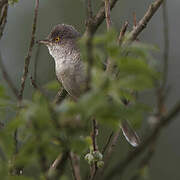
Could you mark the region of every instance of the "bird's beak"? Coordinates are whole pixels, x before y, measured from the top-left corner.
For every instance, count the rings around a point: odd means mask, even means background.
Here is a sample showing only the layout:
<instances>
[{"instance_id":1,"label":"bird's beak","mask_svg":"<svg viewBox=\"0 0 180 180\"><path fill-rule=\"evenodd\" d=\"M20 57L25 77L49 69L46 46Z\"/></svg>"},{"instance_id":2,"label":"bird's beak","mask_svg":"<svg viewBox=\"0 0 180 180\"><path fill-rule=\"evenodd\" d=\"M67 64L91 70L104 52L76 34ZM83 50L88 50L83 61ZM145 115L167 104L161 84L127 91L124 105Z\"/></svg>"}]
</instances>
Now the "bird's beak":
<instances>
[{"instance_id":1,"label":"bird's beak","mask_svg":"<svg viewBox=\"0 0 180 180\"><path fill-rule=\"evenodd\" d=\"M50 44L50 40L46 39L44 40L40 40L36 42L39 44L49 45Z\"/></svg>"}]
</instances>

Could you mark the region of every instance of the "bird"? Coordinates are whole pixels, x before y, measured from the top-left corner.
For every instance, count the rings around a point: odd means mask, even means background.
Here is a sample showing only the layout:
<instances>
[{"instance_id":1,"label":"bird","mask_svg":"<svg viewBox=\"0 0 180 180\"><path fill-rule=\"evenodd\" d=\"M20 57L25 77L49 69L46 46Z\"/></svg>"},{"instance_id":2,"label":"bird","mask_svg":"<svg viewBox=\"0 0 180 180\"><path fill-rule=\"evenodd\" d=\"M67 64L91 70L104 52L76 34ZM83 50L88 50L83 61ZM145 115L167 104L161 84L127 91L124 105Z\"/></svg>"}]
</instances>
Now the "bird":
<instances>
[{"instance_id":1,"label":"bird","mask_svg":"<svg viewBox=\"0 0 180 180\"><path fill-rule=\"evenodd\" d=\"M81 53L77 43L78 41L81 37L81 35L73 26L65 24L59 24L54 26L49 34L46 39L42 40L39 40L38 43L44 44L48 49L50 54L53 58L55 62L55 70L58 81L62 84L64 88L72 98L76 101L78 100L81 95L85 92L87 81L85 70L85 66L84 63L81 58ZM140 143L140 139L136 132L135 132L127 120L126 122L126 120L122 122L121 127L123 133L126 139L132 146L137 147Z\"/></svg>"}]
</instances>

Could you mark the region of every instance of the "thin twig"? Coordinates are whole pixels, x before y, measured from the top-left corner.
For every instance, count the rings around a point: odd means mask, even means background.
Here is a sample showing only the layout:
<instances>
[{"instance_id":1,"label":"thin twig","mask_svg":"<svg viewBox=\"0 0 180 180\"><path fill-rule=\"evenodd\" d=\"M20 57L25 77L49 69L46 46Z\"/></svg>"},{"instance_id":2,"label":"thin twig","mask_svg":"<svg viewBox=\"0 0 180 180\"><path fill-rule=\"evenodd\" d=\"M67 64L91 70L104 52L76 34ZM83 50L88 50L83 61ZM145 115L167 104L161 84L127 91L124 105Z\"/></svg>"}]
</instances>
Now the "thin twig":
<instances>
[{"instance_id":1,"label":"thin twig","mask_svg":"<svg viewBox=\"0 0 180 180\"><path fill-rule=\"evenodd\" d=\"M18 91L14 84L13 83L9 75L6 70L2 61L2 57L0 52L0 66L2 73L3 77L7 83L10 89L13 93L15 97L19 100Z\"/></svg>"},{"instance_id":2,"label":"thin twig","mask_svg":"<svg viewBox=\"0 0 180 180\"><path fill-rule=\"evenodd\" d=\"M88 33L94 34L100 25L101 25L105 18L105 13L104 2L101 7L97 13L92 19L91 24L92 25L87 28L86 29L85 34L90 34ZM118 1L119 0L110 0L109 5L110 3L110 9L112 9Z\"/></svg>"},{"instance_id":3,"label":"thin twig","mask_svg":"<svg viewBox=\"0 0 180 180\"><path fill-rule=\"evenodd\" d=\"M118 36L118 41L119 45L121 45L123 40L123 38L126 32L128 25L128 21L125 21L125 22L122 27L120 31L119 38Z\"/></svg>"},{"instance_id":4,"label":"thin twig","mask_svg":"<svg viewBox=\"0 0 180 180\"><path fill-rule=\"evenodd\" d=\"M93 16L92 4L92 0L87 0L87 19L91 19Z\"/></svg>"},{"instance_id":5,"label":"thin twig","mask_svg":"<svg viewBox=\"0 0 180 180\"><path fill-rule=\"evenodd\" d=\"M107 30L109 31L112 25L112 22L110 14L110 7L109 0L105 0L105 14L106 20Z\"/></svg>"},{"instance_id":6,"label":"thin twig","mask_svg":"<svg viewBox=\"0 0 180 180\"><path fill-rule=\"evenodd\" d=\"M165 0L156 0L155 2L150 5L147 11L143 17L138 23L136 27L130 32L129 39L127 40L131 41L135 40L139 34L144 30L148 23L159 8L164 1Z\"/></svg>"},{"instance_id":7,"label":"thin twig","mask_svg":"<svg viewBox=\"0 0 180 180\"><path fill-rule=\"evenodd\" d=\"M96 151L98 151L97 139L98 133L98 127L97 123L95 119L93 119L92 122L92 133L91 137L92 136L93 149L94 153ZM91 170L90 180L94 180L95 177L98 169L97 165L97 161L96 163L95 161L91 168L92 172Z\"/></svg>"},{"instance_id":8,"label":"thin twig","mask_svg":"<svg viewBox=\"0 0 180 180\"><path fill-rule=\"evenodd\" d=\"M25 86L25 82L27 78L28 72L30 61L32 54L32 52L35 40L35 36L36 30L37 20L39 5L39 0L36 0L36 2L34 12L34 16L32 28L32 32L31 39L27 55L25 59L24 71L22 76L21 83L21 87L19 95L20 100L22 100L23 96L23 94Z\"/></svg>"},{"instance_id":9,"label":"thin twig","mask_svg":"<svg viewBox=\"0 0 180 180\"><path fill-rule=\"evenodd\" d=\"M104 156L108 147L109 147L109 145L114 134L114 132L111 132L111 133L108 138L107 141L102 149L102 155Z\"/></svg>"},{"instance_id":10,"label":"thin twig","mask_svg":"<svg viewBox=\"0 0 180 180\"><path fill-rule=\"evenodd\" d=\"M50 172L50 175L52 171L56 169L58 165L62 158L62 154L61 152L55 160L50 167L48 171L48 175Z\"/></svg>"},{"instance_id":11,"label":"thin twig","mask_svg":"<svg viewBox=\"0 0 180 180\"><path fill-rule=\"evenodd\" d=\"M96 151L98 150L97 142L97 138L96 140L98 133L98 128L97 123L95 119L93 119L92 122L92 138L93 146L93 150Z\"/></svg>"},{"instance_id":12,"label":"thin twig","mask_svg":"<svg viewBox=\"0 0 180 180\"><path fill-rule=\"evenodd\" d=\"M111 139L113 140L108 142L109 143L107 147L107 152L105 156L104 157L104 166L98 174L96 179L99 179L102 175L103 177L103 175L109 164L110 163L108 163L111 156L113 152L115 146L116 146L118 138L120 133L120 128L115 134L113 133L114 134ZM109 140L111 136L112 135L110 135Z\"/></svg>"},{"instance_id":13,"label":"thin twig","mask_svg":"<svg viewBox=\"0 0 180 180\"><path fill-rule=\"evenodd\" d=\"M8 7L8 3L5 3L0 9L0 38L1 40L4 30L7 20ZM3 10L2 17L1 14L1 10Z\"/></svg>"},{"instance_id":14,"label":"thin twig","mask_svg":"<svg viewBox=\"0 0 180 180\"><path fill-rule=\"evenodd\" d=\"M180 101L178 101L174 107L172 109L165 117L161 117L159 121L159 123L154 129L150 135L140 144L138 148L136 148L132 153L131 151L127 157L126 157L124 161L117 163L108 174L105 178L105 180L112 179L113 179L114 176L118 174L119 175L121 175L130 163L142 153L154 140L155 139L157 138L164 127L165 127L174 120L174 119L180 112Z\"/></svg>"},{"instance_id":15,"label":"thin twig","mask_svg":"<svg viewBox=\"0 0 180 180\"><path fill-rule=\"evenodd\" d=\"M70 158L72 170L73 174L74 180L81 180L80 169L79 160L77 155L72 152L70 154Z\"/></svg>"},{"instance_id":16,"label":"thin twig","mask_svg":"<svg viewBox=\"0 0 180 180\"><path fill-rule=\"evenodd\" d=\"M49 177L53 176L53 179L61 179L59 178L63 175L65 168L65 166L69 156L69 151L65 151L65 152L60 154L56 159L51 166L48 171L48 176L51 176ZM54 174L53 172L55 172L55 176Z\"/></svg>"},{"instance_id":17,"label":"thin twig","mask_svg":"<svg viewBox=\"0 0 180 180\"><path fill-rule=\"evenodd\" d=\"M137 22L136 13L134 11L133 16L133 27L134 29L137 25Z\"/></svg>"}]
</instances>

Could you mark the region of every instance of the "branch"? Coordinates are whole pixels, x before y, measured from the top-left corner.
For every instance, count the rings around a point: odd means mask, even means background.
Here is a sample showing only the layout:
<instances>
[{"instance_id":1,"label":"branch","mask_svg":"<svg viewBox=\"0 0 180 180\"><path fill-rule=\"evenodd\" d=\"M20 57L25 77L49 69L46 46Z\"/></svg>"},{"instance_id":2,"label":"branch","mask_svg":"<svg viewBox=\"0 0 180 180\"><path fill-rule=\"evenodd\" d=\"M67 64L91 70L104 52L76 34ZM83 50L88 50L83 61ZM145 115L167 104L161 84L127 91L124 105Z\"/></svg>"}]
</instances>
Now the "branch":
<instances>
[{"instance_id":1,"label":"branch","mask_svg":"<svg viewBox=\"0 0 180 180\"><path fill-rule=\"evenodd\" d=\"M7 20L8 5L8 1L7 3L4 3L2 7L0 9L0 38L1 40L4 30ZM1 14L1 10L3 10L2 16Z\"/></svg>"},{"instance_id":2,"label":"branch","mask_svg":"<svg viewBox=\"0 0 180 180\"><path fill-rule=\"evenodd\" d=\"M93 149L94 153L96 151L98 151L97 139L98 133L98 128L97 123L95 119L93 119L92 122L92 133L91 137L92 136ZM98 169L97 164L97 162L94 162L93 166L92 164L92 169L91 173L90 180L94 180L95 177Z\"/></svg>"},{"instance_id":3,"label":"branch","mask_svg":"<svg viewBox=\"0 0 180 180\"><path fill-rule=\"evenodd\" d=\"M86 28L85 34L91 33L89 34L94 34L100 25L101 25L105 18L105 13L104 2L101 7L95 16L92 18L91 25L90 27ZM109 4L110 6L110 10L114 7L118 0L110 0Z\"/></svg>"},{"instance_id":4,"label":"branch","mask_svg":"<svg viewBox=\"0 0 180 180\"><path fill-rule=\"evenodd\" d=\"M28 72L30 61L32 54L32 52L35 40L35 36L36 30L37 20L39 5L39 0L36 0L36 2L34 12L34 16L32 28L32 32L31 39L28 51L28 53L25 59L24 71L22 76L21 83L21 87L19 97L21 101L23 97L23 94L25 86L25 82L27 78Z\"/></svg>"},{"instance_id":5,"label":"branch","mask_svg":"<svg viewBox=\"0 0 180 180\"><path fill-rule=\"evenodd\" d=\"M105 0L105 13L106 21L107 29L109 32L111 25L112 27L112 21L110 15L110 7L109 0Z\"/></svg>"},{"instance_id":6,"label":"branch","mask_svg":"<svg viewBox=\"0 0 180 180\"><path fill-rule=\"evenodd\" d=\"M167 126L168 124L172 122L172 121L180 112L180 100L165 117L161 117L159 121L159 124L157 125L149 136L149 137L140 144L138 148L137 148L127 156L123 162L120 162L115 165L110 172L106 177L105 180L112 179L113 179L114 176L118 174L121 175L123 172L131 162L141 154L151 143L152 142L157 138L163 128Z\"/></svg>"},{"instance_id":7,"label":"branch","mask_svg":"<svg viewBox=\"0 0 180 180\"><path fill-rule=\"evenodd\" d=\"M2 57L0 52L0 66L2 73L3 77L7 83L10 89L18 100L19 100L18 91L16 87L14 85L9 75L6 70L2 61Z\"/></svg>"},{"instance_id":8,"label":"branch","mask_svg":"<svg viewBox=\"0 0 180 180\"><path fill-rule=\"evenodd\" d=\"M100 179L100 177L102 177L105 171L109 164L110 163L108 163L111 156L113 152L113 150L117 143L118 138L120 133L120 129L114 134L113 132L111 133L105 146L103 149L102 153L104 157L104 168L103 166L102 170L99 171L96 177L96 179ZM107 153L105 156L105 152L107 148Z\"/></svg>"},{"instance_id":9,"label":"branch","mask_svg":"<svg viewBox=\"0 0 180 180\"><path fill-rule=\"evenodd\" d=\"M65 169L65 165L68 159L69 155L69 151L68 151L64 152L65 153L59 155L56 159L51 166L48 171L48 176L52 177L50 176L55 175L52 173L55 172L56 172L55 176L52 178L55 179L60 179L61 175L62 176Z\"/></svg>"},{"instance_id":10,"label":"branch","mask_svg":"<svg viewBox=\"0 0 180 180\"><path fill-rule=\"evenodd\" d=\"M74 180L81 180L80 169L78 156L72 152L71 151L70 156L71 166L72 168Z\"/></svg>"},{"instance_id":11,"label":"branch","mask_svg":"<svg viewBox=\"0 0 180 180\"><path fill-rule=\"evenodd\" d=\"M91 19L93 17L92 4L92 0L87 0L87 19Z\"/></svg>"},{"instance_id":12,"label":"branch","mask_svg":"<svg viewBox=\"0 0 180 180\"><path fill-rule=\"evenodd\" d=\"M130 33L128 40L130 41L134 41L137 37L143 30L147 25L148 23L151 19L155 13L159 8L164 1L165 0L156 0L155 2L151 4L149 8L142 19L138 22L137 26L134 28L133 29Z\"/></svg>"},{"instance_id":13,"label":"branch","mask_svg":"<svg viewBox=\"0 0 180 180\"><path fill-rule=\"evenodd\" d=\"M107 141L102 149L102 155L104 156L108 147L109 147L111 140L114 134L114 132L110 132L112 133L110 134Z\"/></svg>"},{"instance_id":14,"label":"branch","mask_svg":"<svg viewBox=\"0 0 180 180\"><path fill-rule=\"evenodd\" d=\"M4 5L7 4L8 4L8 0L1 0L0 3L0 11Z\"/></svg>"},{"instance_id":15,"label":"branch","mask_svg":"<svg viewBox=\"0 0 180 180\"><path fill-rule=\"evenodd\" d=\"M128 25L128 21L126 21L123 25L120 32L118 39L119 46L120 44L121 46L123 39L123 38L126 32Z\"/></svg>"}]
</instances>

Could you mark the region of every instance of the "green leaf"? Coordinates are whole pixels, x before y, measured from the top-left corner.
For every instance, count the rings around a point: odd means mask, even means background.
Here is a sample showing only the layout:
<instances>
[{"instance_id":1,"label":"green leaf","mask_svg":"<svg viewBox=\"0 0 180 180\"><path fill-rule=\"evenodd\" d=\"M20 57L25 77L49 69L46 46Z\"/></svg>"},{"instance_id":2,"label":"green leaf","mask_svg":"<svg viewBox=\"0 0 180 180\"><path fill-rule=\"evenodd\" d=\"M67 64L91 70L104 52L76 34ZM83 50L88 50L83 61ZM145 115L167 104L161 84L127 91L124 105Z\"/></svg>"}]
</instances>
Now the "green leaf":
<instances>
[{"instance_id":1,"label":"green leaf","mask_svg":"<svg viewBox=\"0 0 180 180\"><path fill-rule=\"evenodd\" d=\"M45 86L45 88L51 91L58 91L60 88L61 87L59 82L56 80L48 82Z\"/></svg>"}]
</instances>

